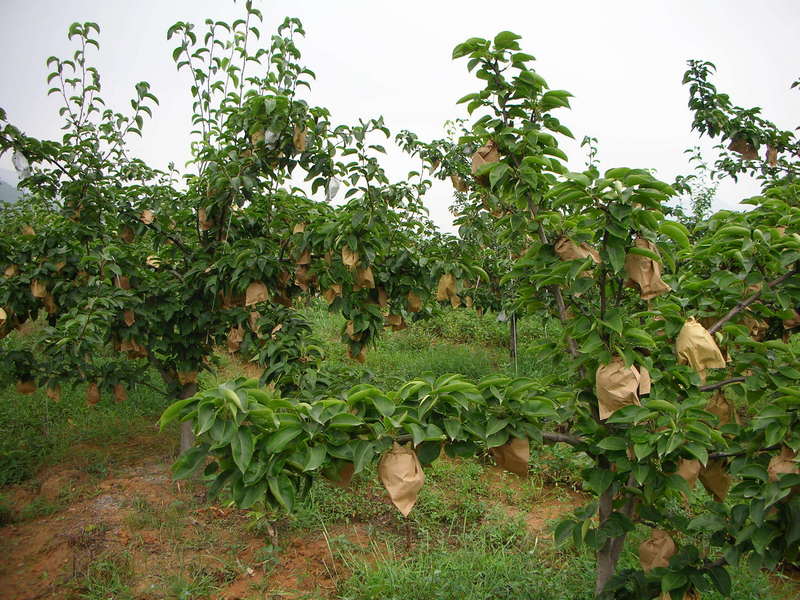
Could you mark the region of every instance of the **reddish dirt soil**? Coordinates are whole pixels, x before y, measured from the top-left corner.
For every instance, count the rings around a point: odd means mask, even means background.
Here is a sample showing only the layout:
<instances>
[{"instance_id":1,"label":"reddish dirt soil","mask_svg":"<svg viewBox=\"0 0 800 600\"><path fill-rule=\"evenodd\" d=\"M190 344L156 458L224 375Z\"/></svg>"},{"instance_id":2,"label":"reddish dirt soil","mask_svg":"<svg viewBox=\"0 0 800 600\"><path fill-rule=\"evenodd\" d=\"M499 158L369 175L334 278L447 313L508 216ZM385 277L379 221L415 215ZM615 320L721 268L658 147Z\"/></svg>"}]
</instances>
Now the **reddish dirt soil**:
<instances>
[{"instance_id":1,"label":"reddish dirt soil","mask_svg":"<svg viewBox=\"0 0 800 600\"><path fill-rule=\"evenodd\" d=\"M155 437L129 441L122 450L145 457L119 465L105 478L99 479L68 463L43 470L34 481L2 490L17 510L35 500L59 504L53 514L0 527L0 552L11 559L0 561L0 598L9 600L70 599L81 595L81 582L90 564L104 557L127 556L133 575L135 598L153 600L168 597L170 578L187 578L191 572L200 572L213 580L211 597L227 599L328 597L335 588L335 578L347 574L335 559L329 540L345 540L354 548L366 548L370 541L363 525L336 526L313 537L287 534L287 538L278 540L275 532L248 532L245 512L203 504L204 492L200 485L172 482L168 468L172 456ZM276 564L260 564L257 553L271 539L282 546Z\"/></svg>"}]
</instances>

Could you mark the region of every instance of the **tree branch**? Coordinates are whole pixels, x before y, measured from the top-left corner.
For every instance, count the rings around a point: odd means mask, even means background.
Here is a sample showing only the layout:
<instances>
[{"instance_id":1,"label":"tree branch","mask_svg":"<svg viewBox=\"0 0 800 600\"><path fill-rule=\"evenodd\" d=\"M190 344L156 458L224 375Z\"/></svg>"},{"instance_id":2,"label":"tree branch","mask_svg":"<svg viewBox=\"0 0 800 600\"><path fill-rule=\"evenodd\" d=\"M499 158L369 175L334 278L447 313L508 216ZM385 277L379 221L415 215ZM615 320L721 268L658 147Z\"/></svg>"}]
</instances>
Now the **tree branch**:
<instances>
[{"instance_id":1,"label":"tree branch","mask_svg":"<svg viewBox=\"0 0 800 600\"><path fill-rule=\"evenodd\" d=\"M582 438L567 433L549 432L542 432L542 439L548 441L557 443L560 442L575 446L583 444L584 442Z\"/></svg>"},{"instance_id":2,"label":"tree branch","mask_svg":"<svg viewBox=\"0 0 800 600\"><path fill-rule=\"evenodd\" d=\"M764 288L762 288L744 300L740 302L718 321L708 330L711 335L718 331L730 320L745 309L759 298ZM766 287L770 289L780 284L794 275L798 273L798 267L795 268L781 276L767 283Z\"/></svg>"},{"instance_id":3,"label":"tree branch","mask_svg":"<svg viewBox=\"0 0 800 600\"><path fill-rule=\"evenodd\" d=\"M709 459L716 459L734 457L741 456L747 454L749 450L744 449L740 450L727 452L714 452L708 454ZM782 444L774 444L774 445L758 449L754 452L763 452L775 450L780 448Z\"/></svg>"},{"instance_id":4,"label":"tree branch","mask_svg":"<svg viewBox=\"0 0 800 600\"><path fill-rule=\"evenodd\" d=\"M735 377L715 383L702 386L699 387L699 390L704 392L708 391L712 391L723 387L730 384L743 382L746 381L746 377L740 376L739 377Z\"/></svg>"}]
</instances>

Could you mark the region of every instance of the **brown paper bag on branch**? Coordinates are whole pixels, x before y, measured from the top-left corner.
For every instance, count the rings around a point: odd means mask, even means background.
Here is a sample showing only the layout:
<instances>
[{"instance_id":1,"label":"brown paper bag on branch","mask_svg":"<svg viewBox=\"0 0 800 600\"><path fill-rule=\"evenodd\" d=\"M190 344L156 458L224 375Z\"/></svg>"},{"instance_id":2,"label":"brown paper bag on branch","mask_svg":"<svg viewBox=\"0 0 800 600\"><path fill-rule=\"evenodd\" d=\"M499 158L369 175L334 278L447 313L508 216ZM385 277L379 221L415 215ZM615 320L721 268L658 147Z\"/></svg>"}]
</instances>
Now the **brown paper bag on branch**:
<instances>
[{"instance_id":1,"label":"brown paper bag on branch","mask_svg":"<svg viewBox=\"0 0 800 600\"><path fill-rule=\"evenodd\" d=\"M600 419L604 420L611 416L616 410L631 405L640 405L639 396L646 389L649 394L650 379L648 374L645 382L645 386L641 386L642 378L638 369L634 366L625 367L623 360L619 357L615 357L611 363L599 366L596 372L596 390L599 406Z\"/></svg>"},{"instance_id":2,"label":"brown paper bag on branch","mask_svg":"<svg viewBox=\"0 0 800 600\"><path fill-rule=\"evenodd\" d=\"M126 401L128 397L127 392L123 384L119 383L114 385L113 390L113 397L117 403L122 403Z\"/></svg>"},{"instance_id":3,"label":"brown paper bag on branch","mask_svg":"<svg viewBox=\"0 0 800 600\"><path fill-rule=\"evenodd\" d=\"M127 327L131 327L135 322L135 314L133 310L128 309L124 311L123 316L123 320Z\"/></svg>"},{"instance_id":4,"label":"brown paper bag on branch","mask_svg":"<svg viewBox=\"0 0 800 600\"><path fill-rule=\"evenodd\" d=\"M6 323L8 316L5 310L1 307L0 308L0 327L1 327Z\"/></svg>"},{"instance_id":5,"label":"brown paper bag on branch","mask_svg":"<svg viewBox=\"0 0 800 600\"><path fill-rule=\"evenodd\" d=\"M140 221L145 224L149 225L153 223L155 219L155 214L152 210L146 209L140 213Z\"/></svg>"},{"instance_id":6,"label":"brown paper bag on branch","mask_svg":"<svg viewBox=\"0 0 800 600\"><path fill-rule=\"evenodd\" d=\"M229 353L234 353L238 351L244 339L245 330L241 325L238 325L230 329L227 335L227 347Z\"/></svg>"},{"instance_id":7,"label":"brown paper bag on branch","mask_svg":"<svg viewBox=\"0 0 800 600\"><path fill-rule=\"evenodd\" d=\"M490 451L497 465L502 468L519 476L524 477L528 475L528 466L530 455L530 448L528 439L512 438L505 444L491 449Z\"/></svg>"},{"instance_id":8,"label":"brown paper bag on branch","mask_svg":"<svg viewBox=\"0 0 800 600\"><path fill-rule=\"evenodd\" d=\"M58 307L52 294L47 293L43 300L43 304L48 314L52 315L58 313Z\"/></svg>"},{"instance_id":9,"label":"brown paper bag on branch","mask_svg":"<svg viewBox=\"0 0 800 600\"><path fill-rule=\"evenodd\" d=\"M296 124L293 127L293 143L295 150L299 152L303 152L306 150L307 142L307 132L306 128Z\"/></svg>"},{"instance_id":10,"label":"brown paper bag on branch","mask_svg":"<svg viewBox=\"0 0 800 600\"><path fill-rule=\"evenodd\" d=\"M770 145L767 145L766 160L770 166L777 166L777 159L778 153L777 149Z\"/></svg>"},{"instance_id":11,"label":"brown paper bag on branch","mask_svg":"<svg viewBox=\"0 0 800 600\"><path fill-rule=\"evenodd\" d=\"M401 446L395 442L390 450L381 457L378 467L379 476L393 503L404 516L408 515L416 502L418 494L424 483L425 477L422 467L414 451L409 445Z\"/></svg>"},{"instance_id":12,"label":"brown paper bag on branch","mask_svg":"<svg viewBox=\"0 0 800 600\"><path fill-rule=\"evenodd\" d=\"M719 425L722 426L732 423L739 424L739 418L736 412L733 404L725 395L722 388L714 391L705 408L705 410L716 416L719 420Z\"/></svg>"},{"instance_id":13,"label":"brown paper bag on branch","mask_svg":"<svg viewBox=\"0 0 800 600\"><path fill-rule=\"evenodd\" d=\"M198 222L200 231L207 231L211 229L214 225L213 219L207 219L207 212L205 208L198 208Z\"/></svg>"},{"instance_id":14,"label":"brown paper bag on branch","mask_svg":"<svg viewBox=\"0 0 800 600\"><path fill-rule=\"evenodd\" d=\"M45 297L47 293L46 285L37 280L33 280L30 285L31 293L34 298L40 299Z\"/></svg>"},{"instance_id":15,"label":"brown paper bag on branch","mask_svg":"<svg viewBox=\"0 0 800 600\"><path fill-rule=\"evenodd\" d=\"M91 382L88 386L86 392L86 401L88 405L96 405L101 399L100 391L97 382Z\"/></svg>"},{"instance_id":16,"label":"brown paper bag on branch","mask_svg":"<svg viewBox=\"0 0 800 600\"><path fill-rule=\"evenodd\" d=\"M16 383L16 391L21 394L28 395L33 394L37 389L35 381L31 379L27 380L18 380Z\"/></svg>"},{"instance_id":17,"label":"brown paper bag on branch","mask_svg":"<svg viewBox=\"0 0 800 600\"><path fill-rule=\"evenodd\" d=\"M457 174L452 174L454 175L450 175L451 182L453 186L456 191L464 193L468 192L469 188L465 181Z\"/></svg>"},{"instance_id":18,"label":"brown paper bag on branch","mask_svg":"<svg viewBox=\"0 0 800 600\"><path fill-rule=\"evenodd\" d=\"M683 478L687 483L690 489L694 489L696 485L702 466L699 460L695 459L681 459L678 465L677 474Z\"/></svg>"},{"instance_id":19,"label":"brown paper bag on branch","mask_svg":"<svg viewBox=\"0 0 800 600\"><path fill-rule=\"evenodd\" d=\"M755 149L751 143L743 138L734 138L728 146L728 149L739 154L744 160L756 160L759 158Z\"/></svg>"},{"instance_id":20,"label":"brown paper bag on branch","mask_svg":"<svg viewBox=\"0 0 800 600\"><path fill-rule=\"evenodd\" d=\"M120 351L125 352L130 359L143 358L147 356L147 350L134 339L132 338L127 340L123 340L120 345Z\"/></svg>"},{"instance_id":21,"label":"brown paper bag on branch","mask_svg":"<svg viewBox=\"0 0 800 600\"><path fill-rule=\"evenodd\" d=\"M409 291L406 298L407 300L407 307L409 312L416 313L420 311L422 306L422 302L421 298L412 291Z\"/></svg>"},{"instance_id":22,"label":"brown paper bag on branch","mask_svg":"<svg viewBox=\"0 0 800 600\"><path fill-rule=\"evenodd\" d=\"M134 241L135 237L133 229L129 226L123 226L120 231L119 236L123 241L127 243L131 243Z\"/></svg>"},{"instance_id":23,"label":"brown paper bag on branch","mask_svg":"<svg viewBox=\"0 0 800 600\"><path fill-rule=\"evenodd\" d=\"M672 290L661 278L660 264L650 258L636 254L628 253L625 259L624 267L627 277L624 286L638 288L642 299L649 300ZM648 250L658 255L657 247L649 241L643 238L637 238L634 243L635 247Z\"/></svg>"},{"instance_id":24,"label":"brown paper bag on branch","mask_svg":"<svg viewBox=\"0 0 800 600\"><path fill-rule=\"evenodd\" d=\"M336 298L342 296L342 288L341 284L332 284L331 287L324 291L323 295L325 299L329 305L333 303Z\"/></svg>"},{"instance_id":25,"label":"brown paper bag on branch","mask_svg":"<svg viewBox=\"0 0 800 600\"><path fill-rule=\"evenodd\" d=\"M452 274L446 273L440 277L437 288L437 301L450 301L452 307L457 308L460 304L461 300L457 293L456 279Z\"/></svg>"},{"instance_id":26,"label":"brown paper bag on branch","mask_svg":"<svg viewBox=\"0 0 800 600\"><path fill-rule=\"evenodd\" d=\"M494 163L499 161L500 155L496 144L493 140L489 140L486 144L479 148L471 157L471 171L473 175L476 175L481 166Z\"/></svg>"},{"instance_id":27,"label":"brown paper bag on branch","mask_svg":"<svg viewBox=\"0 0 800 600\"><path fill-rule=\"evenodd\" d=\"M800 468L796 461L797 456L795 452L786 446L782 446L780 454L772 457L768 465L767 470L770 481L774 482L778 481L780 475L785 474L800 474Z\"/></svg>"},{"instance_id":28,"label":"brown paper bag on branch","mask_svg":"<svg viewBox=\"0 0 800 600\"><path fill-rule=\"evenodd\" d=\"M185 386L191 383L196 383L198 372L196 371L177 371L177 377L180 384Z\"/></svg>"},{"instance_id":29,"label":"brown paper bag on branch","mask_svg":"<svg viewBox=\"0 0 800 600\"><path fill-rule=\"evenodd\" d=\"M365 267L367 268L357 270L355 280L355 285L359 288L372 289L375 287L375 283L373 273L371 267Z\"/></svg>"},{"instance_id":30,"label":"brown paper bag on branch","mask_svg":"<svg viewBox=\"0 0 800 600\"><path fill-rule=\"evenodd\" d=\"M364 335L361 333L356 333L354 329L354 323L352 320L347 322L345 329L346 335L353 341L360 341Z\"/></svg>"},{"instance_id":31,"label":"brown paper bag on branch","mask_svg":"<svg viewBox=\"0 0 800 600\"><path fill-rule=\"evenodd\" d=\"M700 374L701 380L705 381L707 368L724 368L726 363L719 348L710 333L699 323L693 317L689 317L679 333L676 342L676 348L679 364L688 364Z\"/></svg>"},{"instance_id":32,"label":"brown paper bag on branch","mask_svg":"<svg viewBox=\"0 0 800 600\"><path fill-rule=\"evenodd\" d=\"M264 302L269 300L268 290L265 284L260 281L256 281L249 284L246 290L245 297L245 306L250 306L260 302Z\"/></svg>"},{"instance_id":33,"label":"brown paper bag on branch","mask_svg":"<svg viewBox=\"0 0 800 600\"><path fill-rule=\"evenodd\" d=\"M362 345L358 354L353 354L352 348L348 348L348 357L352 360L354 360L362 364L366 361L366 346Z\"/></svg>"},{"instance_id":34,"label":"brown paper bag on branch","mask_svg":"<svg viewBox=\"0 0 800 600\"><path fill-rule=\"evenodd\" d=\"M379 286L377 290L378 305L382 308L386 308L388 306L389 300L388 294L384 288Z\"/></svg>"},{"instance_id":35,"label":"brown paper bag on branch","mask_svg":"<svg viewBox=\"0 0 800 600\"><path fill-rule=\"evenodd\" d=\"M350 268L355 268L358 264L360 258L358 252L353 251L347 246L343 246L341 250L342 260L344 265Z\"/></svg>"},{"instance_id":36,"label":"brown paper bag on branch","mask_svg":"<svg viewBox=\"0 0 800 600\"><path fill-rule=\"evenodd\" d=\"M657 529L653 529L649 538L640 544L638 552L640 563L644 571L648 572L655 568L661 567L668 568L670 558L676 554L677 548L671 536L665 531Z\"/></svg>"},{"instance_id":37,"label":"brown paper bag on branch","mask_svg":"<svg viewBox=\"0 0 800 600\"><path fill-rule=\"evenodd\" d=\"M13 264L8 266L7 266L4 271L4 277L7 278L11 278L16 276L19 272L18 266Z\"/></svg>"},{"instance_id":38,"label":"brown paper bag on branch","mask_svg":"<svg viewBox=\"0 0 800 600\"><path fill-rule=\"evenodd\" d=\"M640 376L639 390L638 391L640 396L650 394L652 385L651 376L650 378L649 370L643 366L639 366L638 369Z\"/></svg>"},{"instance_id":39,"label":"brown paper bag on branch","mask_svg":"<svg viewBox=\"0 0 800 600\"><path fill-rule=\"evenodd\" d=\"M61 397L61 387L58 383L47 387L45 392L47 397L52 400L56 402L60 401Z\"/></svg>"},{"instance_id":40,"label":"brown paper bag on branch","mask_svg":"<svg viewBox=\"0 0 800 600\"><path fill-rule=\"evenodd\" d=\"M800 312L794 310L794 317L787 319L783 320L783 325L784 329L788 330L796 328L800 325Z\"/></svg>"},{"instance_id":41,"label":"brown paper bag on branch","mask_svg":"<svg viewBox=\"0 0 800 600\"><path fill-rule=\"evenodd\" d=\"M563 236L559 238L554 246L554 250L558 257L564 261L580 259L581 260L591 257L595 264L600 264L601 260L598 251L585 242L578 245L566 236Z\"/></svg>"},{"instance_id":42,"label":"brown paper bag on branch","mask_svg":"<svg viewBox=\"0 0 800 600\"><path fill-rule=\"evenodd\" d=\"M394 331L399 331L407 327L402 316L394 314L389 314L386 319L386 324Z\"/></svg>"},{"instance_id":43,"label":"brown paper bag on branch","mask_svg":"<svg viewBox=\"0 0 800 600\"><path fill-rule=\"evenodd\" d=\"M717 502L724 502L731 484L731 479L726 470L726 465L724 460L715 459L709 461L706 467L701 468L699 475L699 479L705 488L714 498Z\"/></svg>"}]
</instances>

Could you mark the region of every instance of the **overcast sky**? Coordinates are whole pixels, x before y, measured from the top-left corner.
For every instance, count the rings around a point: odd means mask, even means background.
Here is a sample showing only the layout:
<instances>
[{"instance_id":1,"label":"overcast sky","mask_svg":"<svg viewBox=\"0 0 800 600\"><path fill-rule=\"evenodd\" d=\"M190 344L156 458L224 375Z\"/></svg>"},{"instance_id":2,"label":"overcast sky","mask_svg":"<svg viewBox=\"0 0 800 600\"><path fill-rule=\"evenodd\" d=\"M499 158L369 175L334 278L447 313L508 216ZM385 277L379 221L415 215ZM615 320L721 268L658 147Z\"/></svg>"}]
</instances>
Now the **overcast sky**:
<instances>
[{"instance_id":1,"label":"overcast sky","mask_svg":"<svg viewBox=\"0 0 800 600\"><path fill-rule=\"evenodd\" d=\"M300 44L304 63L318 74L309 101L330 108L335 122L355 122L356 118L383 115L393 132L408 128L427 140L443 136L443 122L464 114L456 99L477 89L478 82L466 72L465 60L451 61L452 47L469 37L491 37L505 29L522 35L521 48L537 57L536 69L552 87L573 92L572 111L562 111L561 118L579 140L586 134L599 138L601 167L623 166L656 168L658 176L668 181L689 170L683 150L698 143L687 107L688 90L680 84L687 58L711 59L719 67L715 83L741 106L762 105L765 116L788 130L798 125L800 94L788 87L800 74L797 45L800 28L800 2L794 0L753 2L735 0L539 2L404 1L400 2L307 0L291 2L271 0L256 3L266 17L261 31L272 31L286 15L300 17L308 35ZM176 74L165 30L178 19L201 24L206 17L231 21L241 15L243 5L221 0L36 0L27 2L0 0L0 103L11 121L32 136L59 136L58 102L46 96L46 58L51 55L65 56L73 52L65 33L71 21L96 21L101 27L99 55L92 56L101 73L106 103L124 110L134 83L147 79L161 103L141 142L134 142L135 153L156 166L182 165L188 157L190 98L186 73ZM450 185L442 183L432 189L427 201L433 220L449 229ZM722 185L716 207L732 207L758 190L753 181ZM387 163L390 176L401 179L413 164L393 155ZM575 145L566 146L571 169L581 169L586 155ZM9 155L0 160L0 168L11 169Z\"/></svg>"}]
</instances>

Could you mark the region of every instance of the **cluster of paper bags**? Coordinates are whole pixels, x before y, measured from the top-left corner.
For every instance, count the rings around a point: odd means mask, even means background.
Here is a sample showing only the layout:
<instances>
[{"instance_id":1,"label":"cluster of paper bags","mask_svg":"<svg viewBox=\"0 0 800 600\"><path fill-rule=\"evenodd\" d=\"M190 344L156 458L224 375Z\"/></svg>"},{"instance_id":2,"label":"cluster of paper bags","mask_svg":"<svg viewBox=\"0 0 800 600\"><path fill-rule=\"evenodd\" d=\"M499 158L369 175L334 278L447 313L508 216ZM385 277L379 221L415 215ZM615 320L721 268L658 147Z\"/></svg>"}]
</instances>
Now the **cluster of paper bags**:
<instances>
[{"instance_id":1,"label":"cluster of paper bags","mask_svg":"<svg viewBox=\"0 0 800 600\"><path fill-rule=\"evenodd\" d=\"M640 405L640 396L650 392L651 382L647 368L632 366L626 367L621 357L616 357L608 364L600 365L596 372L596 392L598 400L600 419L604 420L624 406ZM680 331L676 341L676 351L679 364L689 364L705 380L707 368L724 368L726 364L721 352L713 338L702 325L690 317ZM724 501L731 484L724 460L710 460L705 467L696 459L682 459L676 472L693 487L698 479L717 501ZM718 417L721 425L739 421L734 408L721 390L717 390L710 399L707 410Z\"/></svg>"}]
</instances>

